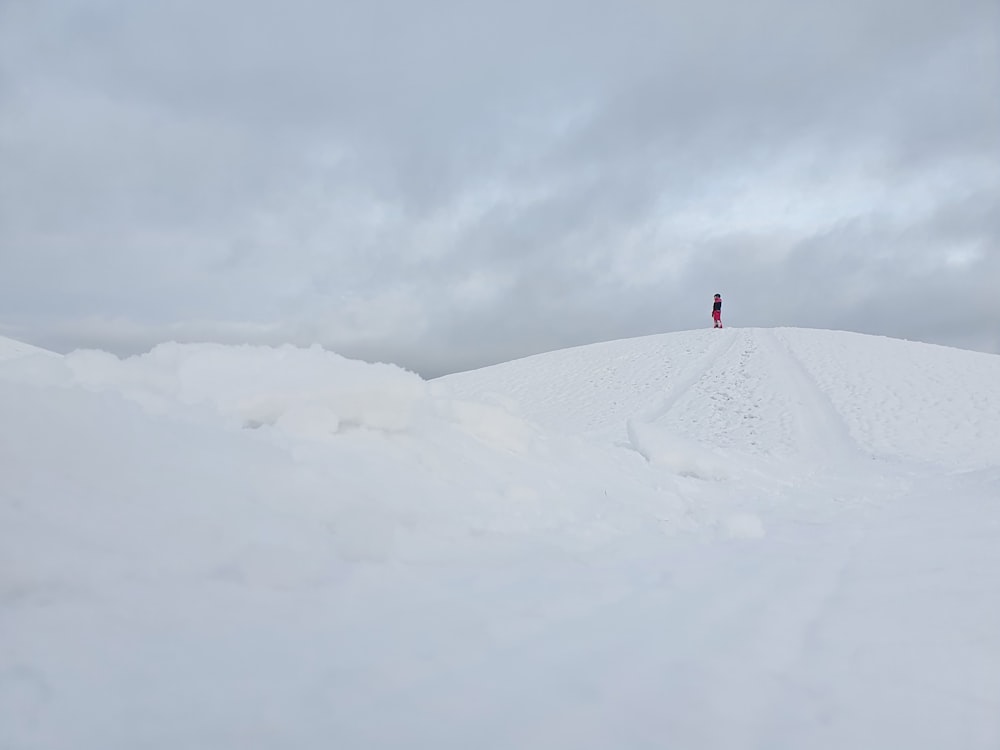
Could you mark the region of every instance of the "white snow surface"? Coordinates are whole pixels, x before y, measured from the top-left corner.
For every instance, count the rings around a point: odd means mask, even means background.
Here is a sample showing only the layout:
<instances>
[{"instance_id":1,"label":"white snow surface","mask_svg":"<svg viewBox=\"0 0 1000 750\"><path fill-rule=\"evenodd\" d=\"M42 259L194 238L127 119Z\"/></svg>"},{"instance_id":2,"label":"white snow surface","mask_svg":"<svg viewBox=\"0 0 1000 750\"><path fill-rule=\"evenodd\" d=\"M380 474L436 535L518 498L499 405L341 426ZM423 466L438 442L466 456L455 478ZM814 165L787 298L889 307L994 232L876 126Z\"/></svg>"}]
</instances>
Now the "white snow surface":
<instances>
[{"instance_id":1,"label":"white snow surface","mask_svg":"<svg viewBox=\"0 0 1000 750\"><path fill-rule=\"evenodd\" d=\"M59 356L58 354L29 344L5 337L0 336L0 361L5 361L29 356L38 355L53 357Z\"/></svg>"},{"instance_id":2,"label":"white snow surface","mask_svg":"<svg viewBox=\"0 0 1000 750\"><path fill-rule=\"evenodd\" d=\"M429 381L394 366L349 360L321 349L168 344L125 360L94 350L59 356L0 338L0 746L3 750L499 748L983 748L1000 748L1000 356L828 330L726 328L623 340L554 352Z\"/></svg>"}]
</instances>

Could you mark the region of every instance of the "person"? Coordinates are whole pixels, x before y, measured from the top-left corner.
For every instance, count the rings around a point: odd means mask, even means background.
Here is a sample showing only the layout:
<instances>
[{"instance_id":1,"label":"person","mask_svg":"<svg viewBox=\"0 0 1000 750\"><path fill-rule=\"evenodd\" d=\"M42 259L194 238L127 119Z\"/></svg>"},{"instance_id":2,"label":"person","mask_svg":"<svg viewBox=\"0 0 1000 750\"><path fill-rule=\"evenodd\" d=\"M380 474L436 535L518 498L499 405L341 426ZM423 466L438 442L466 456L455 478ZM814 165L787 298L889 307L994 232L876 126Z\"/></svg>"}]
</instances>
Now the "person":
<instances>
[{"instance_id":1,"label":"person","mask_svg":"<svg viewBox=\"0 0 1000 750\"><path fill-rule=\"evenodd\" d=\"M721 312L722 300L720 294L715 294L712 313L712 317L714 322L713 328L722 328L723 326L721 322Z\"/></svg>"}]
</instances>

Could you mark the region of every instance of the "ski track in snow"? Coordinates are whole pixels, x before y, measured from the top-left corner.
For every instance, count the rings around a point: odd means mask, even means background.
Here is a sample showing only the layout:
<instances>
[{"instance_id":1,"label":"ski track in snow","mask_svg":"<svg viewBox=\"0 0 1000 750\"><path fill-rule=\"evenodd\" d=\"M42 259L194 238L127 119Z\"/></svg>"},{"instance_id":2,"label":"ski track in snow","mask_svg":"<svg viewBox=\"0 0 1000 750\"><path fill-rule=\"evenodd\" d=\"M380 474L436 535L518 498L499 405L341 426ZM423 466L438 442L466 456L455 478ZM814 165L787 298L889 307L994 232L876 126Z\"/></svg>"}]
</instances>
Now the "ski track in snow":
<instances>
[{"instance_id":1,"label":"ski track in snow","mask_svg":"<svg viewBox=\"0 0 1000 750\"><path fill-rule=\"evenodd\" d=\"M477 372L455 375L442 379L460 395L483 395L479 380L485 375L492 385L505 383L504 393L491 395L518 404L521 413L547 427L583 426L582 433L599 439L620 437L627 419L657 426L709 448L715 447L781 458L809 458L818 463L858 457L859 450L838 411L782 337L768 330L728 328L703 338L702 348L674 346L665 351L633 341L612 342L619 351L606 351L606 367L597 369L610 374L591 380L579 376L574 349L546 361L547 387L530 391L523 384L534 381L531 358ZM584 425L574 412L585 404L590 416ZM591 357L605 352L586 348ZM625 373L618 373L623 361L629 364Z\"/></svg>"},{"instance_id":2,"label":"ski track in snow","mask_svg":"<svg viewBox=\"0 0 1000 750\"><path fill-rule=\"evenodd\" d=\"M677 402L698 382L717 365L720 359L725 360L733 348L741 342L742 338L735 330L725 330L719 335L719 340L703 355L681 370L669 381L666 393L655 400L655 405L639 417L645 421L657 421L665 418Z\"/></svg>"},{"instance_id":3,"label":"ski track in snow","mask_svg":"<svg viewBox=\"0 0 1000 750\"><path fill-rule=\"evenodd\" d=\"M457 396L491 400L510 407L549 430L620 440L625 438L624 426L628 418L645 415L650 411L666 411L734 343L736 332L723 329L720 336L707 337L698 332L656 336L643 340L626 339L538 355L474 371L446 376L438 380Z\"/></svg>"},{"instance_id":4,"label":"ski track in snow","mask_svg":"<svg viewBox=\"0 0 1000 750\"><path fill-rule=\"evenodd\" d=\"M801 448L802 455L820 463L849 464L860 457L860 452L841 416L794 353L790 350L786 341L780 335L767 330L759 332L758 339L768 347L770 360L781 364L775 370L779 390L791 397L792 405L790 412L796 423L797 443Z\"/></svg>"},{"instance_id":5,"label":"ski track in snow","mask_svg":"<svg viewBox=\"0 0 1000 750\"><path fill-rule=\"evenodd\" d=\"M774 333L782 338L839 413L854 439L866 452L887 461L914 461L966 469L980 468L997 464L996 446L1000 443L1000 400L996 384L1000 382L1000 360L999 356L872 336L858 336L835 331L779 329Z\"/></svg>"}]
</instances>

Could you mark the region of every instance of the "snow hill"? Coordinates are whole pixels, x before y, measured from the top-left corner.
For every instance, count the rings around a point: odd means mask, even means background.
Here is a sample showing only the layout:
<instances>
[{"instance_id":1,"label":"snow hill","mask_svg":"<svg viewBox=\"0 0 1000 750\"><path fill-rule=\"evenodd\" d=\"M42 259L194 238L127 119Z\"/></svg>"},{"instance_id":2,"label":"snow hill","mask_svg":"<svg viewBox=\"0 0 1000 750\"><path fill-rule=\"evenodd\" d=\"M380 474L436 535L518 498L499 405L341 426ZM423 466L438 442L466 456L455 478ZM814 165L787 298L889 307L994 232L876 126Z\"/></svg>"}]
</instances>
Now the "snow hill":
<instances>
[{"instance_id":1,"label":"snow hill","mask_svg":"<svg viewBox=\"0 0 1000 750\"><path fill-rule=\"evenodd\" d=\"M796 329L724 329L668 334L568 349L430 381L391 365L352 361L321 349L166 344L124 361L97 350L58 356L0 338L0 749L79 748L765 748L998 748L1000 739L1000 357L858 334Z\"/></svg>"},{"instance_id":2,"label":"snow hill","mask_svg":"<svg viewBox=\"0 0 1000 750\"><path fill-rule=\"evenodd\" d=\"M53 352L22 342L5 337L0 336L0 361L10 360L33 355L52 356L54 357L59 356Z\"/></svg>"}]
</instances>

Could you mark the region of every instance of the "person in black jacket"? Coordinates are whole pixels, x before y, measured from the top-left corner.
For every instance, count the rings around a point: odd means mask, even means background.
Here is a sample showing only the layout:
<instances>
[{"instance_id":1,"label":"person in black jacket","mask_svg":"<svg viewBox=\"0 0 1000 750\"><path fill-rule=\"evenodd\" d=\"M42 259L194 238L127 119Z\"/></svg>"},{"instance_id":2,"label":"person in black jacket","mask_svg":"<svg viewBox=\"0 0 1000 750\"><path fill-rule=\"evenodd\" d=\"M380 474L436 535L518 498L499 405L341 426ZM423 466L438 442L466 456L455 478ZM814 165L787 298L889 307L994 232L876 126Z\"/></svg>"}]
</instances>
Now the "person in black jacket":
<instances>
[{"instance_id":1,"label":"person in black jacket","mask_svg":"<svg viewBox=\"0 0 1000 750\"><path fill-rule=\"evenodd\" d=\"M721 322L721 312L722 300L720 294L715 294L712 313L712 317L714 322L713 328L722 328L723 326Z\"/></svg>"}]
</instances>

